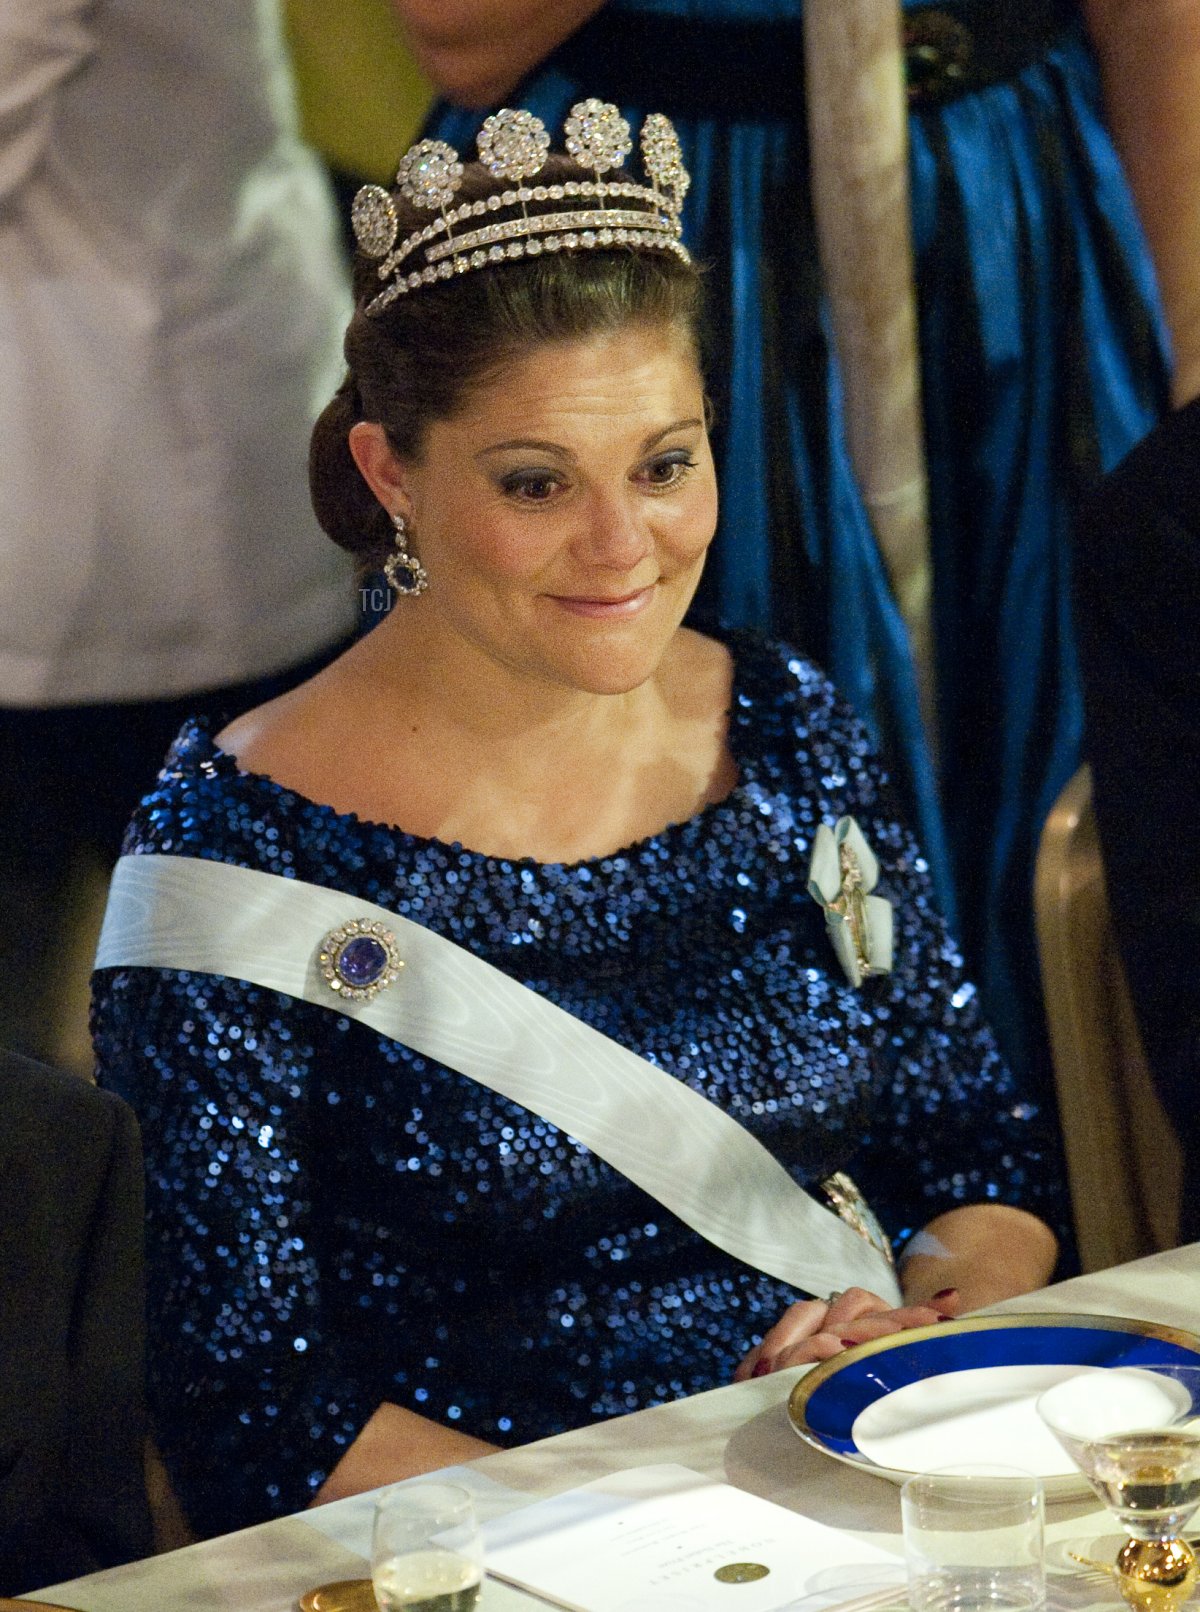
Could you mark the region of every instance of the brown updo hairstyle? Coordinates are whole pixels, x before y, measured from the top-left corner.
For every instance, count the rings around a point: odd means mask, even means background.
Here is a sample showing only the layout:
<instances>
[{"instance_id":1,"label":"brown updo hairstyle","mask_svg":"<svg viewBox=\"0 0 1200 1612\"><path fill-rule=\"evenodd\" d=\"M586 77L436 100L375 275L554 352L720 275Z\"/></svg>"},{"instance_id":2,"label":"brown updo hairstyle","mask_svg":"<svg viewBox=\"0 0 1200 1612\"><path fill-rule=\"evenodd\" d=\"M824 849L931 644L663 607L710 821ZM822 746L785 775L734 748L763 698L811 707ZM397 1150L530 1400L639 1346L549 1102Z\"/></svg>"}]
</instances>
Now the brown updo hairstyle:
<instances>
[{"instance_id":1,"label":"brown updo hairstyle","mask_svg":"<svg viewBox=\"0 0 1200 1612\"><path fill-rule=\"evenodd\" d=\"M343 344L349 374L313 428L309 460L310 489L317 518L328 536L354 556L363 572L377 571L395 544L391 520L362 477L349 452L348 433L357 421L380 422L397 457L418 461L429 423L453 416L470 392L538 343L584 339L637 323L680 326L689 336L700 358L701 289L698 270L669 251L616 246L525 258L485 267L396 298L383 312L369 317L363 309L382 289L377 262L357 252L354 267L355 309ZM480 163L467 164L455 205L511 188L511 181L494 179ZM565 156L551 156L537 178L538 186L592 180L594 175ZM434 217L393 192L401 241Z\"/></svg>"}]
</instances>

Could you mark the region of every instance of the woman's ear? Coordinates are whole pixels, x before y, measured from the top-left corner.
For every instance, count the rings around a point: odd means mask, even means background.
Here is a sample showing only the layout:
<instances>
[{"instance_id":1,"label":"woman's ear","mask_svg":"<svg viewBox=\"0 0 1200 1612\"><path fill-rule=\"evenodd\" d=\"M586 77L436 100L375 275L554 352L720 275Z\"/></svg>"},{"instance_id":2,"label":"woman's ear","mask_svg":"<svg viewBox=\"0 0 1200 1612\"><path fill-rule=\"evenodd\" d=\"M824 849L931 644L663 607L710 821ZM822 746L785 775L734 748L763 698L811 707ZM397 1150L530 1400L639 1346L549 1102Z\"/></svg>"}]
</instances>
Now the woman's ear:
<instances>
[{"instance_id":1,"label":"woman's ear","mask_svg":"<svg viewBox=\"0 0 1200 1612\"><path fill-rule=\"evenodd\" d=\"M410 513L404 468L392 449L383 426L376 422L360 421L352 426L348 434L349 451L358 469L378 500L391 515Z\"/></svg>"}]
</instances>

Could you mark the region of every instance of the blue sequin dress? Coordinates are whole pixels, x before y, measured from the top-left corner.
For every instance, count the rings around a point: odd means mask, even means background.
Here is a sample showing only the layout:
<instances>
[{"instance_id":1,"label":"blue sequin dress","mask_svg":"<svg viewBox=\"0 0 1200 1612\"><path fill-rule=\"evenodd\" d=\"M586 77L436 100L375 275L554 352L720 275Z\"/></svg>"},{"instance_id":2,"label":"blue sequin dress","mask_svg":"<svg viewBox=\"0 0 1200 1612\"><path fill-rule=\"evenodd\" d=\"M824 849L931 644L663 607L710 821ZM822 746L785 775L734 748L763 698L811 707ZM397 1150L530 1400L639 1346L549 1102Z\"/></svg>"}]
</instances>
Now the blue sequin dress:
<instances>
[{"instance_id":1,"label":"blue sequin dress","mask_svg":"<svg viewBox=\"0 0 1200 1612\"><path fill-rule=\"evenodd\" d=\"M831 352L808 185L801 0L612 0L509 97L544 118L558 143L566 109L582 95L616 100L635 127L650 109L675 119L693 181L684 210L685 239L706 264L722 519L700 596L704 611L782 637L818 659L888 751L928 854L943 909L962 940L1008 1060L1049 1082L1032 914L1033 867L1040 824L1081 757L1083 713L1069 595L1068 534L1081 491L1121 458L1167 406L1165 341L1143 235L1102 114L1098 73L1073 0L903 0L911 66L910 170L931 507L940 778L922 733L907 640L847 454L841 378ZM426 131L468 151L483 114L440 107Z\"/></svg>"},{"instance_id":2,"label":"blue sequin dress","mask_svg":"<svg viewBox=\"0 0 1200 1612\"><path fill-rule=\"evenodd\" d=\"M728 1382L739 1359L796 1294L708 1245L583 1147L531 1113L338 1013L226 978L132 968L96 974L93 1024L100 1079L135 1104L147 1152L151 1391L160 1443L184 1505L202 1530L228 1529L303 1506L382 1400L502 1443L517 1443ZM1059 1220L1058 1158L1046 1124L1008 1076L932 901L926 865L896 814L862 729L814 666L747 633L731 635L736 674L729 737L740 780L726 800L617 854L569 866L499 860L337 813L237 767L196 723L186 726L130 828L125 850L202 856L319 883L388 907L456 941L729 1109L806 1185L848 1168L895 1240L949 1206L986 1199L1023 1204ZM844 982L805 878L815 824L855 815L884 866L880 889L896 906L895 973L855 991Z\"/></svg>"}]
</instances>

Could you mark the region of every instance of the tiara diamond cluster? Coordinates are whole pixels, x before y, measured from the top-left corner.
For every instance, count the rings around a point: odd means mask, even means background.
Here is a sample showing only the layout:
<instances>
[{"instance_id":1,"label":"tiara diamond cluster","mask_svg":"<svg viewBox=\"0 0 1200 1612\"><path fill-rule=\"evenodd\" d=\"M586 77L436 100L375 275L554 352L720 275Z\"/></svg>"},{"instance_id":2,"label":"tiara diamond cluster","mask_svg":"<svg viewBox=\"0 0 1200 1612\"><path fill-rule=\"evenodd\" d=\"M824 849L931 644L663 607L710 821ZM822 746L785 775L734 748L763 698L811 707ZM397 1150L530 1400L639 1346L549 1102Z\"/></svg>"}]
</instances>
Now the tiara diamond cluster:
<instances>
[{"instance_id":1,"label":"tiara diamond cluster","mask_svg":"<svg viewBox=\"0 0 1200 1612\"><path fill-rule=\"evenodd\" d=\"M630 126L614 105L592 98L574 105L566 121L564 131L567 151L581 165L599 174L620 166L632 150Z\"/></svg>"},{"instance_id":2,"label":"tiara diamond cluster","mask_svg":"<svg viewBox=\"0 0 1200 1612\"><path fill-rule=\"evenodd\" d=\"M388 284L365 306L367 315L379 314L398 297L438 282L497 263L541 254L622 246L671 252L689 262L681 237L681 208L689 183L676 130L663 114L648 115L640 132L641 154L650 185L603 176L620 167L634 147L630 125L615 105L592 98L572 106L564 127L566 151L595 178L549 185L530 184L546 165L551 140L543 122L528 111L504 108L486 119L476 140L479 160L489 173L514 187L478 200L453 205L465 172L458 153L445 142L423 139L404 154L395 184L407 202L439 215L398 243L399 217L391 192L379 185L362 186L354 200L350 218L359 247L368 257L379 259L378 276Z\"/></svg>"},{"instance_id":3,"label":"tiara diamond cluster","mask_svg":"<svg viewBox=\"0 0 1200 1612\"><path fill-rule=\"evenodd\" d=\"M526 111L505 109L486 118L476 141L481 162L494 177L519 181L534 177L544 165L550 145L549 135L540 119Z\"/></svg>"},{"instance_id":4,"label":"tiara diamond cluster","mask_svg":"<svg viewBox=\"0 0 1200 1612\"><path fill-rule=\"evenodd\" d=\"M429 208L444 208L453 198L462 180L463 166L453 148L443 142L425 139L411 148L401 161L397 174L397 185L404 197L418 206Z\"/></svg>"}]
</instances>

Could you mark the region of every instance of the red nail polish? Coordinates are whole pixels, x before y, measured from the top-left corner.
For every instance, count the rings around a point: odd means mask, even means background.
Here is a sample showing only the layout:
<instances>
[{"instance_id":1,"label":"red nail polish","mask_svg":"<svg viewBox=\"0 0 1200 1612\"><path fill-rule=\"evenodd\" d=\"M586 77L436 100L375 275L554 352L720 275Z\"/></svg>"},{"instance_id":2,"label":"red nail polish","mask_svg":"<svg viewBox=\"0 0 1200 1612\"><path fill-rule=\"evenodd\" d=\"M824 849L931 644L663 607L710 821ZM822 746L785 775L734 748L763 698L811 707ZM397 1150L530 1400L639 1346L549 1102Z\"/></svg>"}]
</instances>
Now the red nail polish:
<instances>
[{"instance_id":1,"label":"red nail polish","mask_svg":"<svg viewBox=\"0 0 1200 1612\"><path fill-rule=\"evenodd\" d=\"M954 1287L950 1287L939 1291L932 1296L931 1303L932 1304L939 1300L944 1300L957 1294L958 1290Z\"/></svg>"},{"instance_id":2,"label":"red nail polish","mask_svg":"<svg viewBox=\"0 0 1200 1612\"><path fill-rule=\"evenodd\" d=\"M844 1348L851 1348L856 1347L857 1340L847 1338L843 1338L839 1340Z\"/></svg>"},{"instance_id":3,"label":"red nail polish","mask_svg":"<svg viewBox=\"0 0 1200 1612\"><path fill-rule=\"evenodd\" d=\"M761 1356L753 1368L752 1377L757 1378L769 1374L772 1369L771 1361L767 1358Z\"/></svg>"}]
</instances>

